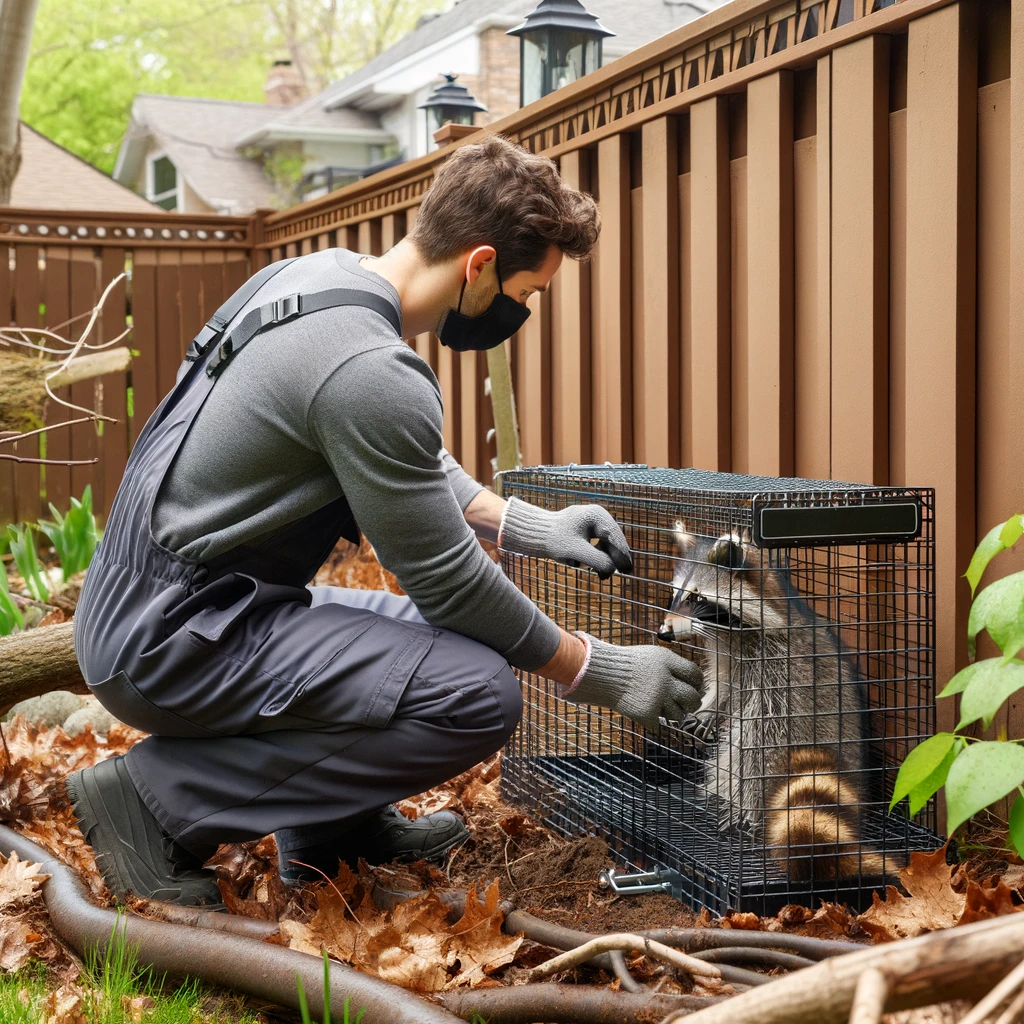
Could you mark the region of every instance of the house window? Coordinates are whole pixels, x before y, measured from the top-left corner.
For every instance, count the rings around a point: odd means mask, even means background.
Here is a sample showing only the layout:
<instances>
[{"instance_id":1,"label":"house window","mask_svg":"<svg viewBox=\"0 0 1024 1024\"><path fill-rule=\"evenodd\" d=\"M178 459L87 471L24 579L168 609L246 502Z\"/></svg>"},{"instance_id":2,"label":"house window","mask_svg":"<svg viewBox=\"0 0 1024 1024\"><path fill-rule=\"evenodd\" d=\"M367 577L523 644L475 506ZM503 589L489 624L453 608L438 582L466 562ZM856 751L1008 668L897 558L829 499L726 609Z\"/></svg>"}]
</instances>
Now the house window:
<instances>
[{"instance_id":1,"label":"house window","mask_svg":"<svg viewBox=\"0 0 1024 1024\"><path fill-rule=\"evenodd\" d=\"M150 160L149 199L157 205L168 211L172 211L178 209L178 176L176 167L167 156L159 156Z\"/></svg>"}]
</instances>

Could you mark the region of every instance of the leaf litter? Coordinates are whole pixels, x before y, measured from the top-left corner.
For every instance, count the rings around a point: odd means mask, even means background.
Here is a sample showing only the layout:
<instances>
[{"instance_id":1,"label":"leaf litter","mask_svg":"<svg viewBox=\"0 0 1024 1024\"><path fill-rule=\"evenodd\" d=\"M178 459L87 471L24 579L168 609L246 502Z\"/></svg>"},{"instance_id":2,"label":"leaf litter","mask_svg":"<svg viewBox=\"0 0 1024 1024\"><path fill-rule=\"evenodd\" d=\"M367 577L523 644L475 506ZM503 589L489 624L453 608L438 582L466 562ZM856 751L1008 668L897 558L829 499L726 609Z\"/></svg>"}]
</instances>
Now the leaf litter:
<instances>
[{"instance_id":1,"label":"leaf litter","mask_svg":"<svg viewBox=\"0 0 1024 1024\"><path fill-rule=\"evenodd\" d=\"M706 911L696 914L667 895L623 897L599 889L596 876L613 861L603 841L593 837L566 839L501 799L499 754L449 782L398 804L411 819L447 808L463 815L472 837L449 855L443 870L424 862L340 869L335 879L296 890L280 882L274 838L222 846L211 860L229 913L280 923L280 933L268 940L319 955L322 949L360 970L421 992L524 983L530 969L554 954L549 948L502 931L504 899L546 921L591 932L635 931L650 927L715 927L792 933L827 939L885 942L1021 910L1024 865L977 857L963 864L946 864L946 850L914 854L895 884L862 915L841 904L822 902L816 909L790 904L771 917L734 913L714 921ZM74 823L64 784L67 774L128 750L143 734L119 724L103 739L89 728L72 738L58 728L41 729L18 718L2 727L4 749L0 751L0 818L73 868L87 884L97 904L112 905L91 852ZM0 863L0 971L12 971L34 958L60 970L61 984L47 996L47 1024L74 1024L82 1011L83 990L77 983L79 966L51 933L38 890L45 876L13 857ZM336 551L314 582L402 592L365 544ZM629 966L638 981L656 981L661 992L683 990L663 966L637 957ZM564 979L618 984L617 980L587 964ZM456 910L445 897L456 889L469 895ZM128 1016L144 1019L146 1007L138 1004ZM146 914L146 901L136 901L133 910ZM381 905L374 893L392 896Z\"/></svg>"}]
</instances>

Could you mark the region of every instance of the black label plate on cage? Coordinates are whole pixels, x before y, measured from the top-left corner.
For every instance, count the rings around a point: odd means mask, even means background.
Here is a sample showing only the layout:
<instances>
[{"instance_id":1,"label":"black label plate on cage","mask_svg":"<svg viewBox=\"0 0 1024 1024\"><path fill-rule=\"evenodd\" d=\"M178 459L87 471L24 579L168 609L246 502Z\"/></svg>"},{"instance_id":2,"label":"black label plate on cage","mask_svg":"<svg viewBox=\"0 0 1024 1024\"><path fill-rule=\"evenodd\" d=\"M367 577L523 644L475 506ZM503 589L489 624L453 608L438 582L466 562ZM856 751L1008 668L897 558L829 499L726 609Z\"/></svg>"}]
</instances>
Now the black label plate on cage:
<instances>
[{"instance_id":1,"label":"black label plate on cage","mask_svg":"<svg viewBox=\"0 0 1024 1024\"><path fill-rule=\"evenodd\" d=\"M911 541L918 537L921 527L921 510L919 504L913 501L887 503L812 507L782 507L768 503L758 496L753 502L753 540L756 546L763 548L829 544L850 544L869 541Z\"/></svg>"}]
</instances>

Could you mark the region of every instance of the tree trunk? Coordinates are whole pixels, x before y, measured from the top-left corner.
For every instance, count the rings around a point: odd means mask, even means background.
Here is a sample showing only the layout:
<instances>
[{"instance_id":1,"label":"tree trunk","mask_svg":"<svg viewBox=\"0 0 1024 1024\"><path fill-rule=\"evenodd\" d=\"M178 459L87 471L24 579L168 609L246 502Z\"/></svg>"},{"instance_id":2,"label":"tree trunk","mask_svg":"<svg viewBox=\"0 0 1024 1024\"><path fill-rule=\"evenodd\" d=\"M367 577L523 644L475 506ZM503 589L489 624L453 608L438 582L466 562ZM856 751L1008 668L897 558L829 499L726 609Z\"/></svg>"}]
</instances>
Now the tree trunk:
<instances>
[{"instance_id":1,"label":"tree trunk","mask_svg":"<svg viewBox=\"0 0 1024 1024\"><path fill-rule=\"evenodd\" d=\"M32 31L39 0L0 0L0 206L10 205L12 187L21 162L20 129L19 112L21 88L28 60Z\"/></svg>"},{"instance_id":2,"label":"tree trunk","mask_svg":"<svg viewBox=\"0 0 1024 1024\"><path fill-rule=\"evenodd\" d=\"M69 622L19 632L0 639L0 715L22 700L60 689L84 693L86 686L74 651L72 635L73 624Z\"/></svg>"}]
</instances>

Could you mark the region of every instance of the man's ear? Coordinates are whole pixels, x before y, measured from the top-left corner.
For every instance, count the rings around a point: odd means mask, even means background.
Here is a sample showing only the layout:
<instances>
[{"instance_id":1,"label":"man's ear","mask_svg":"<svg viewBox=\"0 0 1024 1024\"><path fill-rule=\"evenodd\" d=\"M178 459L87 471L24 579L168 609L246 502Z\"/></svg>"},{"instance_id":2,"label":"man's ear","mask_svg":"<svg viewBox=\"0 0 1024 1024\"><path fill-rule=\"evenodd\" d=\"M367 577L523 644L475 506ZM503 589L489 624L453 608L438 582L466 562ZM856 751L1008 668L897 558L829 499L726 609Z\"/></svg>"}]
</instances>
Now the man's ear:
<instances>
[{"instance_id":1,"label":"man's ear","mask_svg":"<svg viewBox=\"0 0 1024 1024\"><path fill-rule=\"evenodd\" d=\"M470 284L474 283L480 275L482 267L495 261L496 251L492 246L484 245L476 248L469 253L465 265L466 281Z\"/></svg>"}]
</instances>

